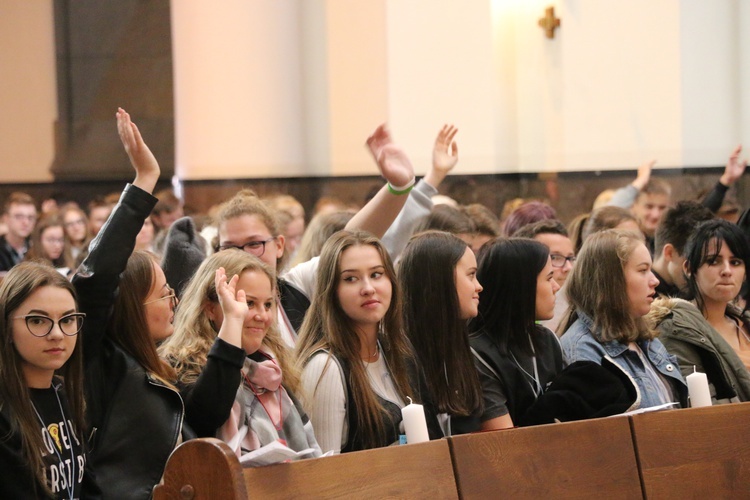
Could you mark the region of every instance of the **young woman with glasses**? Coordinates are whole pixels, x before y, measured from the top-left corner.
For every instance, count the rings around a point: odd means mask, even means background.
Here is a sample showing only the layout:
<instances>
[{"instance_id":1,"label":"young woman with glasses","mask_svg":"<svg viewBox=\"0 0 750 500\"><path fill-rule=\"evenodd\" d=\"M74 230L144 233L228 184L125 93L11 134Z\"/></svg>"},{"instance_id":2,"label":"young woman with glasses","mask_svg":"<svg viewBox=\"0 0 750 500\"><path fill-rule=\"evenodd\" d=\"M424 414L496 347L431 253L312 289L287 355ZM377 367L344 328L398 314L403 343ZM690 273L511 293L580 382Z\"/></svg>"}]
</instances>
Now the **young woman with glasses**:
<instances>
[{"instance_id":1,"label":"young woman with glasses","mask_svg":"<svg viewBox=\"0 0 750 500\"><path fill-rule=\"evenodd\" d=\"M159 175L159 166L127 113L119 109L117 117L119 135L137 173L133 185L128 185L73 279L81 309L88 315L83 334L86 374L87 417L92 429L90 459L105 497L120 498L149 498L154 485L159 482L168 457L183 437L184 404L174 384L175 373L171 366L158 357L156 344L172 334L176 300L153 254L141 251L132 253L137 235L157 200L151 194Z\"/></svg>"},{"instance_id":2,"label":"young woman with glasses","mask_svg":"<svg viewBox=\"0 0 750 500\"><path fill-rule=\"evenodd\" d=\"M89 470L85 440L85 426L82 351L77 340L85 315L77 310L75 291L68 280L48 265L27 261L16 266L8 273L0 287L0 338L4 348L0 350L0 461L0 498L86 498L100 494Z\"/></svg>"}]
</instances>

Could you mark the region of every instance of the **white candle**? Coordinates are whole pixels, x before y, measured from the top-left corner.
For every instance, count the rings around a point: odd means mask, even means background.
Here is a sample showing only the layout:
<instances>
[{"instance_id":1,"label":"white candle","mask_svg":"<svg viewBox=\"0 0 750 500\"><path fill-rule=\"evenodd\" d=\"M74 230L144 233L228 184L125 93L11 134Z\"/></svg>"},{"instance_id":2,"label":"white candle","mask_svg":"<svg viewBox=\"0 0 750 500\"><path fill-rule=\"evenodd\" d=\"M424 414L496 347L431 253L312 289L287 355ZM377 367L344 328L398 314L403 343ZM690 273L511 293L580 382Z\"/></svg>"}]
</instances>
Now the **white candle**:
<instances>
[{"instance_id":1,"label":"white candle","mask_svg":"<svg viewBox=\"0 0 750 500\"><path fill-rule=\"evenodd\" d=\"M424 410L423 406L412 402L411 398L407 398L410 404L401 409L403 422L408 444L414 444L429 441L429 438Z\"/></svg>"},{"instance_id":2,"label":"white candle","mask_svg":"<svg viewBox=\"0 0 750 500\"><path fill-rule=\"evenodd\" d=\"M690 406L694 408L708 406L712 406L712 402L707 377L705 373L696 372L694 366L694 373L690 374L686 377L686 380L688 387L690 402Z\"/></svg>"}]
</instances>

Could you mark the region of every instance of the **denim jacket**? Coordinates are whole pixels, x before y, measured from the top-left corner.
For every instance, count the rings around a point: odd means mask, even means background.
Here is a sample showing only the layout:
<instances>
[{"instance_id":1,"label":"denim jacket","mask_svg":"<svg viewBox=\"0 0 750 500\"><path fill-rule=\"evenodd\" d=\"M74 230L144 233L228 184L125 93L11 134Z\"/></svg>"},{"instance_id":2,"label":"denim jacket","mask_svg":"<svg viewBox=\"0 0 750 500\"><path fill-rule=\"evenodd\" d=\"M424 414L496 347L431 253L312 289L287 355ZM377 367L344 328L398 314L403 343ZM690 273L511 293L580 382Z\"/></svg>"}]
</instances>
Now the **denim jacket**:
<instances>
[{"instance_id":1,"label":"denim jacket","mask_svg":"<svg viewBox=\"0 0 750 500\"><path fill-rule=\"evenodd\" d=\"M640 408L656 406L660 403L659 396L659 389L655 387L637 353L629 349L628 346L617 341L600 342L594 332L593 321L585 314L578 310L578 318L570 327L561 338L563 354L567 364L582 360L588 360L600 364L603 357L608 357L626 372L633 380L638 388L640 400ZM638 346L656 369L669 383L674 394L683 407L687 406L687 387L680 371L676 358L669 354L659 339L637 341Z\"/></svg>"}]
</instances>

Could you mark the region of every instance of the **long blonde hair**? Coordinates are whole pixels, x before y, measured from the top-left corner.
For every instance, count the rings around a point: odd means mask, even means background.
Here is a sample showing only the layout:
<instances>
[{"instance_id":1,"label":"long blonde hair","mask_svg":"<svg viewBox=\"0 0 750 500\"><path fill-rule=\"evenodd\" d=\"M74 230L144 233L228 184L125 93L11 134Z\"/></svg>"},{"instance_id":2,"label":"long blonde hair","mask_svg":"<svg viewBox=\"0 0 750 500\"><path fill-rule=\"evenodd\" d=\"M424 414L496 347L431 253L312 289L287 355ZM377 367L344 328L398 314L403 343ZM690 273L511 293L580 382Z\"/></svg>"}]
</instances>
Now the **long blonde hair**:
<instances>
[{"instance_id":1,"label":"long blonde hair","mask_svg":"<svg viewBox=\"0 0 750 500\"><path fill-rule=\"evenodd\" d=\"M412 350L403 329L401 300L398 283L391 259L380 241L373 235L363 232L340 231L332 236L322 249L317 274L317 290L299 333L296 357L297 366L301 371L316 351L325 350L342 360L350 369L349 380L344 382L349 385L358 411L357 418L359 428L363 435L363 441L368 448L378 446L385 434L385 424L383 420L383 409L370 384L364 364L360 357L360 340L351 321L342 308L338 298L338 287L341 275L340 260L344 250L354 246L373 246L379 253L385 269L385 274L392 284L392 295L390 307L381 321L382 330L378 337L396 389L403 400L407 395L414 396L410 388L407 370L407 359L413 359ZM314 394L307 395L314 398Z\"/></svg>"},{"instance_id":2,"label":"long blonde hair","mask_svg":"<svg viewBox=\"0 0 750 500\"><path fill-rule=\"evenodd\" d=\"M259 272L267 276L274 291L276 287L275 272L258 258L243 251L235 249L229 249L214 254L204 261L187 286L175 315L175 333L163 343L159 350L160 355L164 358L176 369L178 382L185 384L195 383L206 363L208 353L217 336L217 326L213 325L206 313L207 305L219 302L215 286L215 271L220 267L224 268L228 277L250 271ZM261 344L273 354L282 370L284 387L296 394L299 388L299 374L291 361L291 354L282 340L275 319ZM272 310L273 318L276 314L277 300Z\"/></svg>"}]
</instances>

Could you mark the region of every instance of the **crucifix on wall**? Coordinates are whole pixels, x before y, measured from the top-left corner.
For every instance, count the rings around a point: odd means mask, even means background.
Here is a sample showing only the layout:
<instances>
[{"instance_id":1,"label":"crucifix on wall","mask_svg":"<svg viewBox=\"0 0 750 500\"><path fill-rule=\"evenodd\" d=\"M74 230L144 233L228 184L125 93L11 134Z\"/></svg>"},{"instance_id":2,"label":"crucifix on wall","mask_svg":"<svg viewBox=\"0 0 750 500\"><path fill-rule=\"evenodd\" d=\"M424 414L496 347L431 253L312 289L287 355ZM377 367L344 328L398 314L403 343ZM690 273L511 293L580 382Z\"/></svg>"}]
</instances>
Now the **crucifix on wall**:
<instances>
[{"instance_id":1,"label":"crucifix on wall","mask_svg":"<svg viewBox=\"0 0 750 500\"><path fill-rule=\"evenodd\" d=\"M545 9L545 16L539 19L538 23L545 31L546 37L550 39L554 38L554 33L556 28L560 27L561 22L560 19L555 17L554 6L551 6Z\"/></svg>"}]
</instances>

